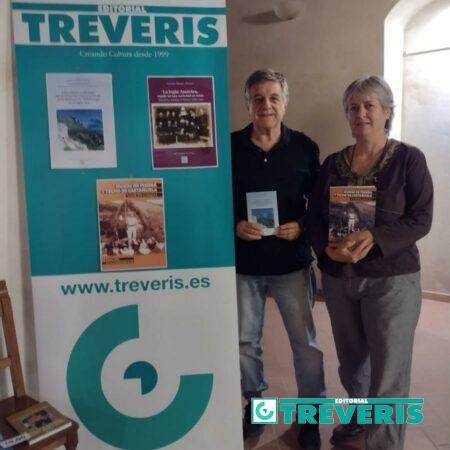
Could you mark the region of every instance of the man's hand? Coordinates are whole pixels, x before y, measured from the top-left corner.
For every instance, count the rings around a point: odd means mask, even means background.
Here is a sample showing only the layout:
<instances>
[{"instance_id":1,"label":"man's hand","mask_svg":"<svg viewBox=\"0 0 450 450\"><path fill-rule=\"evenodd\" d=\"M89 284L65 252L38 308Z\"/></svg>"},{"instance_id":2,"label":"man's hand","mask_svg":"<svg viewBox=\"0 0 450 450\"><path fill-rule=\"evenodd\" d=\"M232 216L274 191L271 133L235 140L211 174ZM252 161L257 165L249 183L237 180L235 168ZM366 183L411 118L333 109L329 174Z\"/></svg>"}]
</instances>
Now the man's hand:
<instances>
[{"instance_id":1,"label":"man's hand","mask_svg":"<svg viewBox=\"0 0 450 450\"><path fill-rule=\"evenodd\" d=\"M262 239L262 227L258 224L242 220L244 221L237 222L236 229L236 234L240 239L247 240L257 240Z\"/></svg>"},{"instance_id":2,"label":"man's hand","mask_svg":"<svg viewBox=\"0 0 450 450\"><path fill-rule=\"evenodd\" d=\"M325 250L326 254L333 260L337 262L348 263L354 264L368 255L374 244L373 234L366 230L366 231L355 232L348 235L339 243L330 242Z\"/></svg>"},{"instance_id":3,"label":"man's hand","mask_svg":"<svg viewBox=\"0 0 450 450\"><path fill-rule=\"evenodd\" d=\"M293 222L288 222L278 227L276 231L276 236L279 238L287 240L293 240L297 239L300 235L301 233L301 229L299 223L295 221L291 221Z\"/></svg>"}]
</instances>

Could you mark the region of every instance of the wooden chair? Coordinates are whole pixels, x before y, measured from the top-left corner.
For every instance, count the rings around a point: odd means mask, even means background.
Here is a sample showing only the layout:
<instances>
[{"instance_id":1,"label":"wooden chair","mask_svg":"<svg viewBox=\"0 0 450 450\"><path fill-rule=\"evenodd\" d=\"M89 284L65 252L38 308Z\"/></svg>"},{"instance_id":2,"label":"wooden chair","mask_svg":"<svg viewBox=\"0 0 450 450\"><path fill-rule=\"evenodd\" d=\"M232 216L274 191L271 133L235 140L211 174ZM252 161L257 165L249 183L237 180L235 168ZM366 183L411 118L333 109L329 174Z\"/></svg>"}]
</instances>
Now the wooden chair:
<instances>
[{"instance_id":1,"label":"wooden chair","mask_svg":"<svg viewBox=\"0 0 450 450\"><path fill-rule=\"evenodd\" d=\"M0 432L4 439L15 436L17 432L9 426L5 418L14 413L22 410L39 402L26 395L25 388L18 347L11 302L7 289L5 280L0 280L0 313L3 329L7 356L0 359L0 369L5 369L9 368L13 386L14 396L0 400ZM68 450L75 450L78 443L78 424L72 420L72 425L69 427L32 445L25 442L14 447L16 449L51 450L63 446Z\"/></svg>"}]
</instances>

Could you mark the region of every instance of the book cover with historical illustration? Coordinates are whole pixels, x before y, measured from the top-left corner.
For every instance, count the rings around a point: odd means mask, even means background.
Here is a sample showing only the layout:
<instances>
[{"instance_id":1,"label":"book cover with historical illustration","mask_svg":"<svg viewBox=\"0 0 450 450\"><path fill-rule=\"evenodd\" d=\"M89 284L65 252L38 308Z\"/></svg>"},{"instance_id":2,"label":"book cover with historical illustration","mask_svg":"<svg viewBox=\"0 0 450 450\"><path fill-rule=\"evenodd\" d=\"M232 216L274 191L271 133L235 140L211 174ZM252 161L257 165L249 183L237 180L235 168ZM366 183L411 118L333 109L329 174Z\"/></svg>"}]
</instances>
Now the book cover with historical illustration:
<instances>
[{"instance_id":1,"label":"book cover with historical illustration","mask_svg":"<svg viewBox=\"0 0 450 450\"><path fill-rule=\"evenodd\" d=\"M148 77L148 88L150 115L150 122L152 141L152 160L153 168L179 168L212 167L217 166L217 158L215 128L214 99L214 85L212 77L200 77Z\"/></svg>"},{"instance_id":2,"label":"book cover with historical illustration","mask_svg":"<svg viewBox=\"0 0 450 450\"><path fill-rule=\"evenodd\" d=\"M19 433L27 433L30 445L37 442L62 430L71 426L71 421L59 412L47 402L41 402L9 416L7 418L8 423Z\"/></svg>"},{"instance_id":3,"label":"book cover with historical illustration","mask_svg":"<svg viewBox=\"0 0 450 450\"><path fill-rule=\"evenodd\" d=\"M162 268L167 266L163 183L162 179L118 179L114 180L97 180L97 193L99 228L100 253L101 271L117 270L129 270L149 268Z\"/></svg>"},{"instance_id":4,"label":"book cover with historical illustration","mask_svg":"<svg viewBox=\"0 0 450 450\"><path fill-rule=\"evenodd\" d=\"M330 186L330 192L329 215L329 240L338 241L347 235L353 232L360 231L373 227L375 223L376 197L376 186Z\"/></svg>"}]
</instances>

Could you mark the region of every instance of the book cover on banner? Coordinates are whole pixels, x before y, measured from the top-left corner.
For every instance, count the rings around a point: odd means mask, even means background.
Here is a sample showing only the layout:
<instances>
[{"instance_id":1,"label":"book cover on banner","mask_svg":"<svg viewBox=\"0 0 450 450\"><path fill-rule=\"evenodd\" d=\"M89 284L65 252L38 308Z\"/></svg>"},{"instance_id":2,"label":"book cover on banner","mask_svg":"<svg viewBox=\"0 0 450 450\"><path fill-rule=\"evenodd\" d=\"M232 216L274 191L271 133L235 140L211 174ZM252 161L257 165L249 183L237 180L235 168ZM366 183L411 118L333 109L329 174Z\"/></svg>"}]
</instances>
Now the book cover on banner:
<instances>
[{"instance_id":1,"label":"book cover on banner","mask_svg":"<svg viewBox=\"0 0 450 450\"><path fill-rule=\"evenodd\" d=\"M63 415L47 402L41 402L9 416L5 419L20 434L25 433L29 435L28 442L31 445L38 442L71 426L71 421Z\"/></svg>"},{"instance_id":2,"label":"book cover on banner","mask_svg":"<svg viewBox=\"0 0 450 450\"><path fill-rule=\"evenodd\" d=\"M166 240L163 185L163 179L117 179L115 180L97 180L97 192L100 250L100 262L102 271L117 270L128 270L150 268L162 268L167 266L166 249Z\"/></svg>"},{"instance_id":3,"label":"book cover on banner","mask_svg":"<svg viewBox=\"0 0 450 450\"><path fill-rule=\"evenodd\" d=\"M179 168L212 167L217 166L217 154L215 128L214 87L213 77L148 77L148 88L152 143L152 154L153 168Z\"/></svg>"},{"instance_id":4,"label":"book cover on banner","mask_svg":"<svg viewBox=\"0 0 450 450\"><path fill-rule=\"evenodd\" d=\"M248 221L259 224L262 228L262 232L263 236L267 236L274 235L279 225L277 197L276 191L265 191L263 192L250 192L246 194L247 206L247 211Z\"/></svg>"},{"instance_id":5,"label":"book cover on banner","mask_svg":"<svg viewBox=\"0 0 450 450\"><path fill-rule=\"evenodd\" d=\"M337 241L349 234L357 231L361 231L375 226L376 197L376 186L331 186L330 191L329 214L329 239L333 241Z\"/></svg>"},{"instance_id":6,"label":"book cover on banner","mask_svg":"<svg viewBox=\"0 0 450 450\"><path fill-rule=\"evenodd\" d=\"M64 169L116 167L116 152L114 115L112 85L112 74L64 73L46 73L46 82L51 164L52 169L58 168Z\"/></svg>"}]
</instances>

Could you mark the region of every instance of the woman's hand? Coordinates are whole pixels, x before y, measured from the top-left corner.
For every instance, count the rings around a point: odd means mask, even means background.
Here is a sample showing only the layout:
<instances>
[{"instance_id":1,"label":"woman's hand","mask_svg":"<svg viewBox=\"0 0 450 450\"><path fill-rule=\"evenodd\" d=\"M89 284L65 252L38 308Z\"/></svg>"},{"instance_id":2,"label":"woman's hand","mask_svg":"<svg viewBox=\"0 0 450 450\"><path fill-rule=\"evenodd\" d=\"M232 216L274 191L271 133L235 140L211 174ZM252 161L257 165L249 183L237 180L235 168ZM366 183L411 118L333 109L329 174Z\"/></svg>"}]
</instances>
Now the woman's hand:
<instances>
[{"instance_id":1,"label":"woman's hand","mask_svg":"<svg viewBox=\"0 0 450 450\"><path fill-rule=\"evenodd\" d=\"M326 254L333 260L337 262L348 263L354 264L368 255L374 244L373 234L366 230L352 233L346 236L343 240L338 243L334 242L329 243L325 250Z\"/></svg>"},{"instance_id":2,"label":"woman's hand","mask_svg":"<svg viewBox=\"0 0 450 450\"><path fill-rule=\"evenodd\" d=\"M353 243L349 241L350 242L344 243L342 240L340 243L330 242L325 249L325 253L334 261L342 263L353 263L357 262L356 257L351 250Z\"/></svg>"},{"instance_id":3,"label":"woman's hand","mask_svg":"<svg viewBox=\"0 0 450 450\"><path fill-rule=\"evenodd\" d=\"M354 250L360 252L364 252L368 253L374 244L374 240L373 236L371 232L367 230L361 231L351 233L344 238L342 242L352 242L354 245Z\"/></svg>"}]
</instances>

